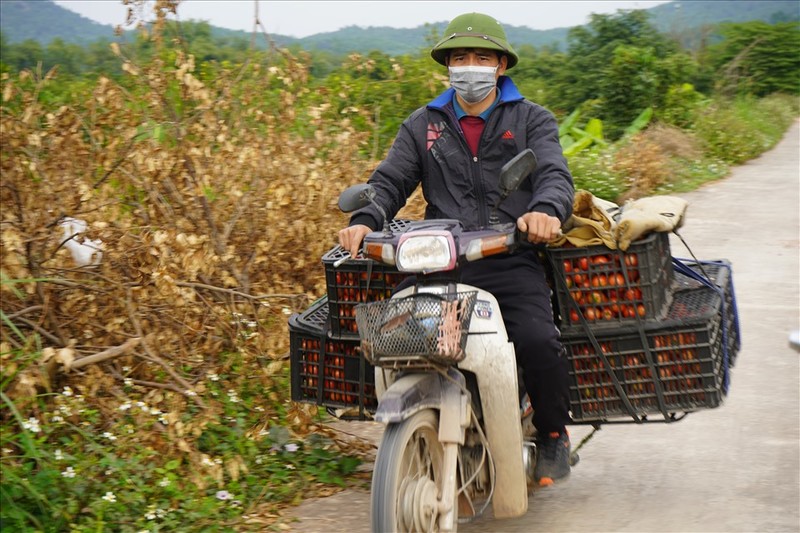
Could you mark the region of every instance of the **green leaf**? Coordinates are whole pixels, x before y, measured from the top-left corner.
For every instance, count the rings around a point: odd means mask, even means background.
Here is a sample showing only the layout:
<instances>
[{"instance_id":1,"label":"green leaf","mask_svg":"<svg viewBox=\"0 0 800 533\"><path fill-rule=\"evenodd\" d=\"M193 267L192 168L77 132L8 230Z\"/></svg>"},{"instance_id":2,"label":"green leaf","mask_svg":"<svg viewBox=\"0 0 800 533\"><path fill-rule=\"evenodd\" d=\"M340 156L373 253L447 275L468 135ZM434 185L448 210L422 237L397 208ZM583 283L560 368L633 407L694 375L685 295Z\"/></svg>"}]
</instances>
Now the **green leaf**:
<instances>
[{"instance_id":1,"label":"green leaf","mask_svg":"<svg viewBox=\"0 0 800 533\"><path fill-rule=\"evenodd\" d=\"M273 426L269 431L269 437L272 442L276 445L281 447L288 442L290 437L288 429L282 426Z\"/></svg>"},{"instance_id":2,"label":"green leaf","mask_svg":"<svg viewBox=\"0 0 800 533\"><path fill-rule=\"evenodd\" d=\"M570 115L566 117L562 123L559 128L559 136L565 136L571 129L577 121L580 115L580 109L576 108Z\"/></svg>"},{"instance_id":3,"label":"green leaf","mask_svg":"<svg viewBox=\"0 0 800 533\"><path fill-rule=\"evenodd\" d=\"M625 130L623 136L630 136L635 134L639 132L645 128L649 123L652 117L653 113L652 107L648 107L640 113L637 117Z\"/></svg>"},{"instance_id":4,"label":"green leaf","mask_svg":"<svg viewBox=\"0 0 800 533\"><path fill-rule=\"evenodd\" d=\"M592 137L594 141L599 143L606 144L603 135L603 124L601 120L596 118L591 118L587 124L585 130L588 135Z\"/></svg>"},{"instance_id":5,"label":"green leaf","mask_svg":"<svg viewBox=\"0 0 800 533\"><path fill-rule=\"evenodd\" d=\"M593 138L587 135L570 146L564 150L564 156L569 157L579 152L584 149L589 147L593 142Z\"/></svg>"}]
</instances>

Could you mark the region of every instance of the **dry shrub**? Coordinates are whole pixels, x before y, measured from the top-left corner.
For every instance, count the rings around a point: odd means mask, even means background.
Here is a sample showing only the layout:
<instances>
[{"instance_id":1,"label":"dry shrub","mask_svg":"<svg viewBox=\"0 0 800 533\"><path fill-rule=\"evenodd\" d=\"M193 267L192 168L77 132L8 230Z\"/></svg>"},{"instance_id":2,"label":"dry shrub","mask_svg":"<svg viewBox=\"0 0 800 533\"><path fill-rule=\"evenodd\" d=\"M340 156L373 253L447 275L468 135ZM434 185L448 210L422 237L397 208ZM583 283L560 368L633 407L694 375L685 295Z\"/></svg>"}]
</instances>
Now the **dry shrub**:
<instances>
[{"instance_id":1,"label":"dry shrub","mask_svg":"<svg viewBox=\"0 0 800 533\"><path fill-rule=\"evenodd\" d=\"M126 376L142 387L173 391L213 412L198 393L205 373L219 370L217 357L222 351L238 352L258 370L257 359L283 360L288 351L287 313L305 309L309 300L325 293L321 259L348 218L335 207L341 189L365 180L373 164L362 157L370 136L351 127L350 116L362 113L356 109L339 110L329 104L301 107L297 101L309 92L307 67L285 52L273 63L253 63L219 72L211 82L201 82L191 55L162 53L149 64L138 64L117 49L129 78L124 85L102 77L82 101L49 110L39 98L48 84L57 83L54 73L23 72L17 77L4 76L0 147L2 154L0 261L4 280L2 287L2 352L6 371L15 352L33 352L46 347L69 350L68 356L48 360L45 374L37 368L16 375L28 396L33 382L39 392L66 381L83 393L107 394ZM97 265L77 266L60 225L68 216L88 222L87 231L72 238L102 241L102 258ZM86 357L99 354L107 380L90 380L102 389L91 391ZM275 375L281 366L271 365L268 374Z\"/></svg>"},{"instance_id":2,"label":"dry shrub","mask_svg":"<svg viewBox=\"0 0 800 533\"><path fill-rule=\"evenodd\" d=\"M689 160L697 158L700 153L692 137L682 130L667 125L657 124L636 135L615 153L612 170L625 178L627 191L616 201L621 204L628 200L647 196L663 185L669 183L674 173L674 161L678 159Z\"/></svg>"}]
</instances>

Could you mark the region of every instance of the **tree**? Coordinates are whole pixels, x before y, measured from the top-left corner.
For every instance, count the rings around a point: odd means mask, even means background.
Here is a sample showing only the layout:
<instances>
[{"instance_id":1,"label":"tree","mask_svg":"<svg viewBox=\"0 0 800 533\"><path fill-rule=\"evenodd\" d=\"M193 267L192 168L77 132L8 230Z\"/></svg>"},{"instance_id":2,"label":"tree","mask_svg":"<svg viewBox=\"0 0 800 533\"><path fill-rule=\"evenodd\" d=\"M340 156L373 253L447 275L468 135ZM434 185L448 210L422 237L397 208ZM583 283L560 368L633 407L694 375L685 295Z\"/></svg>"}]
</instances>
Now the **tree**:
<instances>
[{"instance_id":1,"label":"tree","mask_svg":"<svg viewBox=\"0 0 800 533\"><path fill-rule=\"evenodd\" d=\"M583 107L587 118L594 116L602 119L608 136L613 139L621 135L624 128L646 108L658 106L664 99L671 86L690 81L689 77L695 70L693 60L648 22L648 14L644 11L621 11L614 15L593 14L588 26L573 28L568 35L569 48L563 65L555 69L550 99L559 109L570 110Z\"/></svg>"},{"instance_id":2,"label":"tree","mask_svg":"<svg viewBox=\"0 0 800 533\"><path fill-rule=\"evenodd\" d=\"M708 52L711 65L717 73L717 89L725 94L731 95L744 93L756 96L763 96L777 92L800 95L800 22L791 22L772 25L759 21L721 25L720 32L724 39L721 43L710 47Z\"/></svg>"}]
</instances>

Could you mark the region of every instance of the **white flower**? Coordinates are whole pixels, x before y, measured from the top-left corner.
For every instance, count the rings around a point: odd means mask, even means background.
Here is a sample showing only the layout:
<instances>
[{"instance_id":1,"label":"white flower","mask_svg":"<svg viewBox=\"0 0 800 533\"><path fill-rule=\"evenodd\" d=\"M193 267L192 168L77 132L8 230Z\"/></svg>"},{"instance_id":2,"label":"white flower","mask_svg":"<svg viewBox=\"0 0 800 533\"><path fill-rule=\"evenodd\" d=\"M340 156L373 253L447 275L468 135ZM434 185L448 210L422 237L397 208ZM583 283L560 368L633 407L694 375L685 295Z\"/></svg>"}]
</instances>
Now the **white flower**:
<instances>
[{"instance_id":1,"label":"white flower","mask_svg":"<svg viewBox=\"0 0 800 533\"><path fill-rule=\"evenodd\" d=\"M116 498L113 492L106 492L104 496L101 498L104 500L112 503L116 502Z\"/></svg>"},{"instance_id":2,"label":"white flower","mask_svg":"<svg viewBox=\"0 0 800 533\"><path fill-rule=\"evenodd\" d=\"M169 422L165 415L163 415L159 417L158 421L164 425L169 425Z\"/></svg>"},{"instance_id":3,"label":"white flower","mask_svg":"<svg viewBox=\"0 0 800 533\"><path fill-rule=\"evenodd\" d=\"M132 408L132 403L130 402L125 402L119 406L119 410L122 411L126 411Z\"/></svg>"},{"instance_id":4,"label":"white flower","mask_svg":"<svg viewBox=\"0 0 800 533\"><path fill-rule=\"evenodd\" d=\"M190 397L194 397L198 395L197 394L195 391L191 390L187 390L186 393L186 395Z\"/></svg>"},{"instance_id":5,"label":"white flower","mask_svg":"<svg viewBox=\"0 0 800 533\"><path fill-rule=\"evenodd\" d=\"M72 390L69 386L64 386L62 394L65 396L73 396L73 394L74 394Z\"/></svg>"},{"instance_id":6,"label":"white flower","mask_svg":"<svg viewBox=\"0 0 800 533\"><path fill-rule=\"evenodd\" d=\"M256 406L255 405L254 410L259 412L263 412L265 411L264 407L260 406Z\"/></svg>"},{"instance_id":7,"label":"white flower","mask_svg":"<svg viewBox=\"0 0 800 533\"><path fill-rule=\"evenodd\" d=\"M54 453L54 456L55 460L59 461L63 459L63 454L61 449L56 449Z\"/></svg>"},{"instance_id":8,"label":"white flower","mask_svg":"<svg viewBox=\"0 0 800 533\"><path fill-rule=\"evenodd\" d=\"M289 443L284 446L284 447L287 452L295 452L297 451L299 447L297 444L293 443Z\"/></svg>"},{"instance_id":9,"label":"white flower","mask_svg":"<svg viewBox=\"0 0 800 533\"><path fill-rule=\"evenodd\" d=\"M214 382L219 381L219 376L215 373L208 373L207 376L209 380L214 381Z\"/></svg>"},{"instance_id":10,"label":"white flower","mask_svg":"<svg viewBox=\"0 0 800 533\"><path fill-rule=\"evenodd\" d=\"M225 501L226 500L231 500L234 496L227 491L225 490L221 490L216 492L216 499Z\"/></svg>"},{"instance_id":11,"label":"white flower","mask_svg":"<svg viewBox=\"0 0 800 533\"><path fill-rule=\"evenodd\" d=\"M64 418L59 415L55 415L51 417L51 422L55 423L59 423L64 421Z\"/></svg>"},{"instance_id":12,"label":"white flower","mask_svg":"<svg viewBox=\"0 0 800 533\"><path fill-rule=\"evenodd\" d=\"M112 441L116 440L117 438L115 435L109 432L104 432L102 436Z\"/></svg>"},{"instance_id":13,"label":"white flower","mask_svg":"<svg viewBox=\"0 0 800 533\"><path fill-rule=\"evenodd\" d=\"M122 368L123 372L129 372L131 369L131 367L129 366L123 366Z\"/></svg>"},{"instance_id":14,"label":"white flower","mask_svg":"<svg viewBox=\"0 0 800 533\"><path fill-rule=\"evenodd\" d=\"M124 385L130 387L132 387L134 384L132 379L130 378L124 378Z\"/></svg>"},{"instance_id":15,"label":"white flower","mask_svg":"<svg viewBox=\"0 0 800 533\"><path fill-rule=\"evenodd\" d=\"M32 432L33 433L39 433L41 430L38 419L34 417L32 417L22 424L23 428Z\"/></svg>"},{"instance_id":16,"label":"white flower","mask_svg":"<svg viewBox=\"0 0 800 533\"><path fill-rule=\"evenodd\" d=\"M288 316L292 314L292 312L289 308L285 307L283 307L282 310L283 314Z\"/></svg>"},{"instance_id":17,"label":"white flower","mask_svg":"<svg viewBox=\"0 0 800 533\"><path fill-rule=\"evenodd\" d=\"M73 468L74 467L69 466L71 467L67 467L67 469L61 473L62 476L66 478L73 478L77 475L76 474Z\"/></svg>"},{"instance_id":18,"label":"white flower","mask_svg":"<svg viewBox=\"0 0 800 533\"><path fill-rule=\"evenodd\" d=\"M240 400L236 392L237 391L229 390L228 393L229 397L229 401L233 403L238 403Z\"/></svg>"},{"instance_id":19,"label":"white flower","mask_svg":"<svg viewBox=\"0 0 800 533\"><path fill-rule=\"evenodd\" d=\"M157 484L162 487L166 487L170 485L170 481L168 478L164 478Z\"/></svg>"}]
</instances>

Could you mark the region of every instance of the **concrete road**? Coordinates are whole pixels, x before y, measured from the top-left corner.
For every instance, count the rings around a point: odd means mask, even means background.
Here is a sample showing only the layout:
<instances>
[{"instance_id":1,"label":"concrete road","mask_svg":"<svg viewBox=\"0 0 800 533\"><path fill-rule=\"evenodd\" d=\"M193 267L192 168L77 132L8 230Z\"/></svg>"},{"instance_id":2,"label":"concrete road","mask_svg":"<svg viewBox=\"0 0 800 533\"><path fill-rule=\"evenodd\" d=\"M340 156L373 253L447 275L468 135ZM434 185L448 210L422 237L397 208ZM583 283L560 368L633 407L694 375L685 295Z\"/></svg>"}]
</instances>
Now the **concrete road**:
<instances>
[{"instance_id":1,"label":"concrete road","mask_svg":"<svg viewBox=\"0 0 800 533\"><path fill-rule=\"evenodd\" d=\"M776 149L734 170L728 178L681 196L690 202L682 234L698 259L728 259L733 265L743 342L732 377L730 394L721 407L695 413L674 424L605 425L581 451L581 460L568 480L530 495L528 515L514 520L493 520L490 515L458 528L464 532L800 532L800 354L788 347L789 332L800 327L800 124L796 122ZM294 510L293 532L369 532L369 493L351 490L325 499L307 501ZM350 431L374 438L381 432L376 423L348 423ZM673 257L690 257L684 245L674 236L670 237ZM588 433L588 427L570 427L574 444Z\"/></svg>"}]
</instances>

